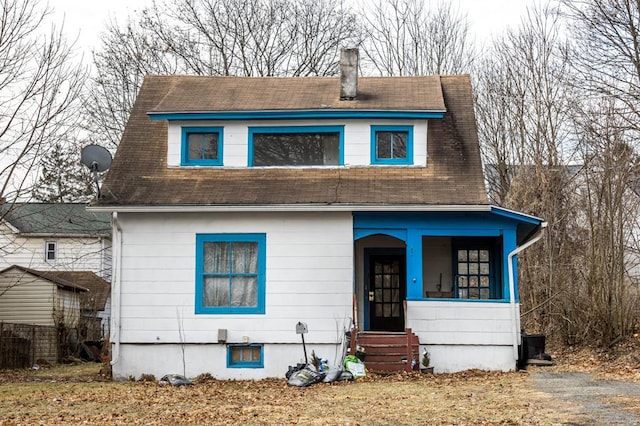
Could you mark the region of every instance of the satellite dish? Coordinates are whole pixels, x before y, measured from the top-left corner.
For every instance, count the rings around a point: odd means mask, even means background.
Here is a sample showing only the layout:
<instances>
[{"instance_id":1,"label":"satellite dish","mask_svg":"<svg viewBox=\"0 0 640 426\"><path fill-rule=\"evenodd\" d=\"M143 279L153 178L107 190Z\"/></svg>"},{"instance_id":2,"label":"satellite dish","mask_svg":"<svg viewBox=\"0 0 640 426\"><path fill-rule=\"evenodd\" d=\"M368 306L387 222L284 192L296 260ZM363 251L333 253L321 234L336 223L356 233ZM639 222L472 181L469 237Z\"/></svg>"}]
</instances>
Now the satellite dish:
<instances>
[{"instance_id":1,"label":"satellite dish","mask_svg":"<svg viewBox=\"0 0 640 426\"><path fill-rule=\"evenodd\" d=\"M81 152L81 162L91 170L97 189L98 198L102 197L101 196L98 178L98 172L104 172L110 168L112 161L112 157L109 151L104 147L96 145L86 145Z\"/></svg>"},{"instance_id":2,"label":"satellite dish","mask_svg":"<svg viewBox=\"0 0 640 426\"><path fill-rule=\"evenodd\" d=\"M103 172L109 169L112 162L112 157L109 151L104 147L96 145L86 145L81 152L81 162L93 172Z\"/></svg>"}]
</instances>

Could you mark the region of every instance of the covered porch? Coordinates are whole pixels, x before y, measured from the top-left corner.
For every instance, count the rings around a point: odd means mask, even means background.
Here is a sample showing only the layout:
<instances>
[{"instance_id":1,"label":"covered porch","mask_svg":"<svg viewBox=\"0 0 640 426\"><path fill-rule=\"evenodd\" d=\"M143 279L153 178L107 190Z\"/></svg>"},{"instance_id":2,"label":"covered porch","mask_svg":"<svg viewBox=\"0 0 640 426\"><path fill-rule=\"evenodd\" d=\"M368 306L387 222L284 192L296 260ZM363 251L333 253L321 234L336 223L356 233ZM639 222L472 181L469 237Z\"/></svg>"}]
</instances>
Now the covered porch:
<instances>
[{"instance_id":1,"label":"covered porch","mask_svg":"<svg viewBox=\"0 0 640 426\"><path fill-rule=\"evenodd\" d=\"M367 332L403 332L408 328L418 337L421 350L428 349L437 371L456 371L469 368L509 370L515 367L519 338L519 312L516 269L518 248L537 237L543 221L538 218L492 206L482 206L475 209L463 209L451 211L375 212L354 213L354 252L355 268L354 291L354 320L357 330Z\"/></svg>"}]
</instances>

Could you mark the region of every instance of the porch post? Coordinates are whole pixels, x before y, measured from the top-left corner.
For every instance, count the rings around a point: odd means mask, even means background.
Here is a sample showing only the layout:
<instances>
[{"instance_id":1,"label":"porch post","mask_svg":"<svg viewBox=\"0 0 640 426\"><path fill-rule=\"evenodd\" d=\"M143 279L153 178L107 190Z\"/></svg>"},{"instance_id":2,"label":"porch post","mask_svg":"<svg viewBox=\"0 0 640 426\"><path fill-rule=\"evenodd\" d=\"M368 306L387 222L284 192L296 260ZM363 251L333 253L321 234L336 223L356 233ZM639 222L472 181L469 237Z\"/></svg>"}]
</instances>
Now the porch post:
<instances>
[{"instance_id":1,"label":"porch post","mask_svg":"<svg viewBox=\"0 0 640 426\"><path fill-rule=\"evenodd\" d=\"M422 265L422 235L414 229L408 229L406 248L407 270L407 300L419 300L423 298Z\"/></svg>"}]
</instances>

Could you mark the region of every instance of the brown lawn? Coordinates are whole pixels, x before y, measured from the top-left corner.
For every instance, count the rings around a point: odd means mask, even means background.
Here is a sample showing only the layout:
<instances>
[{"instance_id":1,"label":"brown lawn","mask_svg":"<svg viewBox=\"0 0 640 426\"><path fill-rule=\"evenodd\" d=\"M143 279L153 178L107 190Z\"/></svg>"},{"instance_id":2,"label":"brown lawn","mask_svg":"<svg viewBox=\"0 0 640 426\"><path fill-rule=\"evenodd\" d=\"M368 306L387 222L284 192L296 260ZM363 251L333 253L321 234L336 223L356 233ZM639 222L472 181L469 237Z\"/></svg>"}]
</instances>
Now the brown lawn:
<instances>
[{"instance_id":1,"label":"brown lawn","mask_svg":"<svg viewBox=\"0 0 640 426\"><path fill-rule=\"evenodd\" d=\"M493 373L474 371L452 374L425 375L420 373L404 373L385 376L373 375L357 381L332 384L317 384L307 388L288 387L284 379L256 381L204 381L188 387L174 387L153 382L112 382L99 375L100 364L85 364L76 366L62 366L36 371L0 372L0 425L66 424L231 424L389 425L418 424L475 425L551 425L572 422L571 408L548 396L534 391L528 373Z\"/></svg>"}]
</instances>

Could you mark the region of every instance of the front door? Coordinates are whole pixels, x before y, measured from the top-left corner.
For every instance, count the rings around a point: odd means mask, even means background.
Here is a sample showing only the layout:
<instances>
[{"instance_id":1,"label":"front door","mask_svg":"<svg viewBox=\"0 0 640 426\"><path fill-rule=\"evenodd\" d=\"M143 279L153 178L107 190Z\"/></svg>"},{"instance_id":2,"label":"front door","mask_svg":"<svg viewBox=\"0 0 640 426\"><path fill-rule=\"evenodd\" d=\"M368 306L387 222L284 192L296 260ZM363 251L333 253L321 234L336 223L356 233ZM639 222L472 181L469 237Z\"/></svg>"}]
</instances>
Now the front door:
<instances>
[{"instance_id":1,"label":"front door","mask_svg":"<svg viewBox=\"0 0 640 426\"><path fill-rule=\"evenodd\" d=\"M369 259L369 275L368 290L365 296L369 304L369 329L376 331L404 331L404 307L406 279L406 257L402 255L371 255Z\"/></svg>"}]
</instances>

